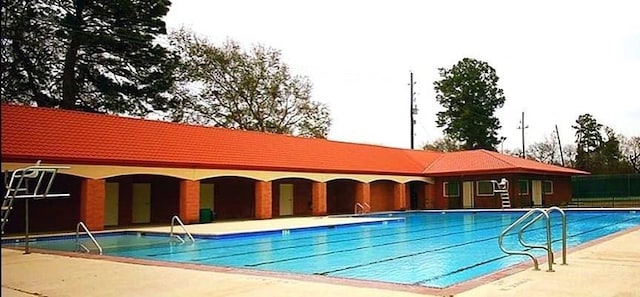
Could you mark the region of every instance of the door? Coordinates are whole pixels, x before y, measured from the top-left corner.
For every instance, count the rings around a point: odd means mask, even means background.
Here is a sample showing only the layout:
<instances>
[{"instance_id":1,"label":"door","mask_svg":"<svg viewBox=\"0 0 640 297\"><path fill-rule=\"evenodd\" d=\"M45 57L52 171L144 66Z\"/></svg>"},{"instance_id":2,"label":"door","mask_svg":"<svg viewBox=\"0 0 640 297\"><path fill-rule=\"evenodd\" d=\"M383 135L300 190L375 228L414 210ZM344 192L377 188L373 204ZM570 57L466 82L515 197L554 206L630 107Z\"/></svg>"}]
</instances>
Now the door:
<instances>
[{"instance_id":1,"label":"door","mask_svg":"<svg viewBox=\"0 0 640 297\"><path fill-rule=\"evenodd\" d=\"M150 212L151 208L150 204L151 200L151 184L147 183L134 183L133 186L132 209L132 223L150 223Z\"/></svg>"},{"instance_id":2,"label":"door","mask_svg":"<svg viewBox=\"0 0 640 297\"><path fill-rule=\"evenodd\" d=\"M280 184L279 189L279 215L284 216L293 215L293 184Z\"/></svg>"},{"instance_id":3,"label":"door","mask_svg":"<svg viewBox=\"0 0 640 297\"><path fill-rule=\"evenodd\" d=\"M540 180L532 180L532 198L533 204L534 206L538 206L542 205L542 181Z\"/></svg>"},{"instance_id":4,"label":"door","mask_svg":"<svg viewBox=\"0 0 640 297\"><path fill-rule=\"evenodd\" d=\"M104 226L117 226L119 217L118 218L119 195L119 184L115 183L107 182L105 185L105 196L104 219Z\"/></svg>"},{"instance_id":5,"label":"door","mask_svg":"<svg viewBox=\"0 0 640 297\"><path fill-rule=\"evenodd\" d=\"M214 184L201 184L200 187L200 208L203 209L209 209L214 210Z\"/></svg>"},{"instance_id":6,"label":"door","mask_svg":"<svg viewBox=\"0 0 640 297\"><path fill-rule=\"evenodd\" d=\"M474 206L473 191L473 181L466 181L464 182L463 183L463 208L473 208Z\"/></svg>"}]
</instances>

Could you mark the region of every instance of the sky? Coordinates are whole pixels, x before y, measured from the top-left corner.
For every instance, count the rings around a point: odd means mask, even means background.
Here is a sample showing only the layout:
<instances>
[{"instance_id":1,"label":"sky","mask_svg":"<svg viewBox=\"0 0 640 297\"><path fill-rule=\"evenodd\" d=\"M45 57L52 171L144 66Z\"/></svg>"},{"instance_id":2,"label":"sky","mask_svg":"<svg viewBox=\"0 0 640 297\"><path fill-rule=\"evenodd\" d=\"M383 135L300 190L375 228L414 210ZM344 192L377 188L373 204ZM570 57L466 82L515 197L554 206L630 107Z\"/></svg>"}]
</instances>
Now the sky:
<instances>
[{"instance_id":1,"label":"sky","mask_svg":"<svg viewBox=\"0 0 640 297\"><path fill-rule=\"evenodd\" d=\"M306 1L262 0L173 0L166 21L169 30L185 27L217 44L230 40L238 41L246 49L259 44L280 50L284 61L295 75L306 75L313 84L312 99L326 103L331 110L332 124L328 138L332 140L372 144L403 148L410 148L410 73L413 71L415 99L417 107L414 142L416 148L443 136L442 129L436 126L436 112L443 110L436 100L432 82L439 80L438 68L449 68L465 57L486 61L499 75L498 86L504 90L506 102L495 114L503 125L498 134L507 138L498 150L513 150L522 147L522 131L518 129L524 111L525 120L525 146L551 138L557 124L562 146L575 142L573 126L579 115L589 112L600 123L627 137L640 135L640 1L499 1L341 0Z\"/></svg>"}]
</instances>

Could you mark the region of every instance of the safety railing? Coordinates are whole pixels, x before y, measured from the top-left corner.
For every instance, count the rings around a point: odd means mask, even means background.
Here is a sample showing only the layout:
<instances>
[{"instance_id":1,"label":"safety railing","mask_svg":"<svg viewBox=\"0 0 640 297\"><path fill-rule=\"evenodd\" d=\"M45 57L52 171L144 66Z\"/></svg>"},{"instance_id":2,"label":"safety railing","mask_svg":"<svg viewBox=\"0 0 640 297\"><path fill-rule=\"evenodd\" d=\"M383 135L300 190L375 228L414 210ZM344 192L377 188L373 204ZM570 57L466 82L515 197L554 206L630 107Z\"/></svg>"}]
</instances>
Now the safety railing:
<instances>
[{"instance_id":1,"label":"safety railing","mask_svg":"<svg viewBox=\"0 0 640 297\"><path fill-rule=\"evenodd\" d=\"M369 204L365 202L361 203L357 202L354 207L354 214L364 214L370 212L371 208Z\"/></svg>"},{"instance_id":2,"label":"safety railing","mask_svg":"<svg viewBox=\"0 0 640 297\"><path fill-rule=\"evenodd\" d=\"M102 248L93 235L82 221L77 224L76 231L76 235L75 239L76 247L76 252L80 252L81 250L87 253L88 253L92 251L84 245L84 244L80 242L80 233L81 229L86 233L89 238L96 247L97 248L100 255L102 255L103 251Z\"/></svg>"},{"instance_id":3,"label":"safety railing","mask_svg":"<svg viewBox=\"0 0 640 297\"><path fill-rule=\"evenodd\" d=\"M173 216L171 222L170 236L169 234L170 241L176 239L182 243L183 243L187 242L179 235L174 233L174 226L176 222L179 224L187 237L192 243L196 241L195 240L192 235L188 232L185 226L178 216Z\"/></svg>"},{"instance_id":4,"label":"safety railing","mask_svg":"<svg viewBox=\"0 0 640 297\"><path fill-rule=\"evenodd\" d=\"M499 246L502 251L510 255L525 255L531 258L534 264L534 269L539 270L538 260L530 251L511 250L507 250L503 244L505 236L511 231L523 223L526 223L518 230L518 242L529 250L537 248L543 249L547 252L548 266L548 271L553 272L554 257L552 247L551 218L550 213L554 211L560 212L562 219L562 253L563 265L567 265L566 257L567 235L566 229L567 227L565 211L557 207L552 207L545 210L545 209L536 208L529 211L522 216L510 225L500 234L499 241ZM546 245L535 245L527 243L523 240L523 235L526 229L542 218L546 219L545 220ZM540 213L538 215L528 221L526 221L536 213Z\"/></svg>"}]
</instances>

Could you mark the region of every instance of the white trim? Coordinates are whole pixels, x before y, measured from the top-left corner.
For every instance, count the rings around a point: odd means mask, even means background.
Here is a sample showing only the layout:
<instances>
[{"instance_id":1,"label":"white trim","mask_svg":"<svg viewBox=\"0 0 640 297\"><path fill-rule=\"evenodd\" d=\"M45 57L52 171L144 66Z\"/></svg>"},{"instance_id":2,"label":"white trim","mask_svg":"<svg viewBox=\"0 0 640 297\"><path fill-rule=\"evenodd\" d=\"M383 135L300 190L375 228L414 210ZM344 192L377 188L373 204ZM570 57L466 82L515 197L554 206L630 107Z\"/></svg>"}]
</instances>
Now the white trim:
<instances>
[{"instance_id":1,"label":"white trim","mask_svg":"<svg viewBox=\"0 0 640 297\"><path fill-rule=\"evenodd\" d=\"M460 182L456 181L451 181L453 182L443 182L443 197L450 198L456 198L460 197ZM458 185L458 193L456 196L450 195L447 194L447 184L449 184L450 183L457 183Z\"/></svg>"}]
</instances>

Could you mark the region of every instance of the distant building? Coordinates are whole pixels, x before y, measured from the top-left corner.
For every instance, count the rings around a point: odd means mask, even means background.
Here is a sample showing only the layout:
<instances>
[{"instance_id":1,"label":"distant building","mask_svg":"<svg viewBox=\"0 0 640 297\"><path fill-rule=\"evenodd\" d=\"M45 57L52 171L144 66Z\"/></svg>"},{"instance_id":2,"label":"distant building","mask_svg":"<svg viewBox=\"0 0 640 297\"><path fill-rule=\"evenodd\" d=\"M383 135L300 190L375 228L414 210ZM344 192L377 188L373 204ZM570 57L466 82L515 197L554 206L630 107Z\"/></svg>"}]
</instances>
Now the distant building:
<instances>
[{"instance_id":1,"label":"distant building","mask_svg":"<svg viewBox=\"0 0 640 297\"><path fill-rule=\"evenodd\" d=\"M73 230L79 221L85 222L91 230L100 230L106 227L151 223L169 223L172 215L179 215L185 223L199 223L204 210L212 210L218 219L265 219L287 216L318 216L354 213L361 207L371 211L422 209L483 208L501 208L500 196L494 193L492 181L506 178L509 182L508 193L512 207L528 207L534 205L563 205L571 200L571 176L589 173L482 150L446 153L392 148L387 147L173 123L63 110L2 104L2 172L32 165L39 159L44 163L70 166L56 177L52 192L72 194L68 199L43 199L30 204L30 226L33 231ZM24 204L19 200L14 206L6 232L20 232L24 227Z\"/></svg>"}]
</instances>

